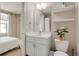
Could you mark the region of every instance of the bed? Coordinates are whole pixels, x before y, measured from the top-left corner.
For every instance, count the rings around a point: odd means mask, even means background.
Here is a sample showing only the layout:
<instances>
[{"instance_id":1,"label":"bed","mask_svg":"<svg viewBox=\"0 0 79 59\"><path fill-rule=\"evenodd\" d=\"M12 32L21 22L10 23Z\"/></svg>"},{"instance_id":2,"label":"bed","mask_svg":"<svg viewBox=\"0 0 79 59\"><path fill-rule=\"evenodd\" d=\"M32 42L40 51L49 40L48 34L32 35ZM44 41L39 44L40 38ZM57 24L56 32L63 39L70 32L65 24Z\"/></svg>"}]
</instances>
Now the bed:
<instances>
[{"instance_id":1,"label":"bed","mask_svg":"<svg viewBox=\"0 0 79 59\"><path fill-rule=\"evenodd\" d=\"M1 54L10 50L16 48L20 46L19 43L19 39L17 38L11 37L5 36L7 37L0 37L0 54Z\"/></svg>"}]
</instances>

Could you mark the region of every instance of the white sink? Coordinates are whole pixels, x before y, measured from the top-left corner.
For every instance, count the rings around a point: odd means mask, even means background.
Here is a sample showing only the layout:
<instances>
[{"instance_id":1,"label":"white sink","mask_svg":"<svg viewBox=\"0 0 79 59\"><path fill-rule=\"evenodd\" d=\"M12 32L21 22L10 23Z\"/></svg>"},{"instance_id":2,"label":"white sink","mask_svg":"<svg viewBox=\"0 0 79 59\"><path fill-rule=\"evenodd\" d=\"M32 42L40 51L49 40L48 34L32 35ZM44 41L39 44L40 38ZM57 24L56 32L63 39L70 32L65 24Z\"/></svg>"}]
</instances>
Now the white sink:
<instances>
[{"instance_id":1,"label":"white sink","mask_svg":"<svg viewBox=\"0 0 79 59\"><path fill-rule=\"evenodd\" d=\"M45 38L49 38L51 36L51 32L45 32L39 33L35 32L31 32L25 35L28 35L26 36L36 37Z\"/></svg>"}]
</instances>

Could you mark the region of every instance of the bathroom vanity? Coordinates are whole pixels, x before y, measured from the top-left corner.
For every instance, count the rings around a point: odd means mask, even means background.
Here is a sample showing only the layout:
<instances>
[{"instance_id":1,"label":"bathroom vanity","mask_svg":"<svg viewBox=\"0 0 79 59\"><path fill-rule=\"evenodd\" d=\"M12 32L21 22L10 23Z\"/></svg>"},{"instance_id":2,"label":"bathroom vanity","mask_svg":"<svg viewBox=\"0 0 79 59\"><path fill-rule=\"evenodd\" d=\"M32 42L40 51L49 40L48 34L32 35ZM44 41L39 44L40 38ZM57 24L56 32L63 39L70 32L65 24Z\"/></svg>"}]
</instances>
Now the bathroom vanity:
<instances>
[{"instance_id":1,"label":"bathroom vanity","mask_svg":"<svg viewBox=\"0 0 79 59\"><path fill-rule=\"evenodd\" d=\"M51 33L50 32L48 33L30 33L26 34L26 54L30 56L48 56L48 54L50 50L50 43L51 37Z\"/></svg>"}]
</instances>

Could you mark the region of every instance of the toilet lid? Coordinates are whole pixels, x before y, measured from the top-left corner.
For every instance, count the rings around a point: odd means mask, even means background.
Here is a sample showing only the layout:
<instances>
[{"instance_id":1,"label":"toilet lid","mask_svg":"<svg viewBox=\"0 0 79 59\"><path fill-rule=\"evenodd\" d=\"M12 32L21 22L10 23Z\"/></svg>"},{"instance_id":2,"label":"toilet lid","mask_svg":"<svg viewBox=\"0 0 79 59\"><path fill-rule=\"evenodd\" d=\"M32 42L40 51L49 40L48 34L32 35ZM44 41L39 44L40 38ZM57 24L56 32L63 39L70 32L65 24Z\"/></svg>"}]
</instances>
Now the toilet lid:
<instances>
[{"instance_id":1,"label":"toilet lid","mask_svg":"<svg viewBox=\"0 0 79 59\"><path fill-rule=\"evenodd\" d=\"M56 51L55 53L54 51L54 56L67 56L69 55L64 52L60 51Z\"/></svg>"}]
</instances>

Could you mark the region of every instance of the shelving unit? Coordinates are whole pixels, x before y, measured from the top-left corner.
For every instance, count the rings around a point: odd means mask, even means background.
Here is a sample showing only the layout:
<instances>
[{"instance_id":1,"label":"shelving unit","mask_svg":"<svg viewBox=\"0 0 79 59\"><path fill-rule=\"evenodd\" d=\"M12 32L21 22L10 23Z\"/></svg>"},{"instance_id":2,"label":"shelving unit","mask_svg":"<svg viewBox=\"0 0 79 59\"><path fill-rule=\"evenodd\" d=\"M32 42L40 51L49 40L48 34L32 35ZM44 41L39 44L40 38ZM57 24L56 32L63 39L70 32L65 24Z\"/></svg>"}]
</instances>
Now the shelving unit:
<instances>
[{"instance_id":1,"label":"shelving unit","mask_svg":"<svg viewBox=\"0 0 79 59\"><path fill-rule=\"evenodd\" d=\"M73 47L74 51L75 51L75 39L74 41L75 37L75 24L74 11L74 6L72 5L73 6L68 6L60 9L56 9L51 12L53 12L52 17L53 26L52 24L53 32L54 39L59 37L57 35L54 31L55 31L59 28L61 27L65 27L68 28L69 33L65 36L65 39L69 41L70 42L70 46L68 50L68 54L71 55L73 55L71 53ZM75 53L76 52L74 52L74 53ZM71 47L72 47L72 48L71 48Z\"/></svg>"},{"instance_id":2,"label":"shelving unit","mask_svg":"<svg viewBox=\"0 0 79 59\"><path fill-rule=\"evenodd\" d=\"M63 12L67 11L72 10L74 9L74 5L66 7L64 7L59 9L55 9L53 10L55 14L56 13Z\"/></svg>"},{"instance_id":3,"label":"shelving unit","mask_svg":"<svg viewBox=\"0 0 79 59\"><path fill-rule=\"evenodd\" d=\"M70 21L74 21L74 6L73 5L71 6L65 7L58 9L53 10L54 18L54 20L52 21L57 22L65 22Z\"/></svg>"},{"instance_id":4,"label":"shelving unit","mask_svg":"<svg viewBox=\"0 0 79 59\"><path fill-rule=\"evenodd\" d=\"M71 19L56 19L54 20L55 24L57 22L67 22L74 21L74 18L69 18Z\"/></svg>"}]
</instances>

